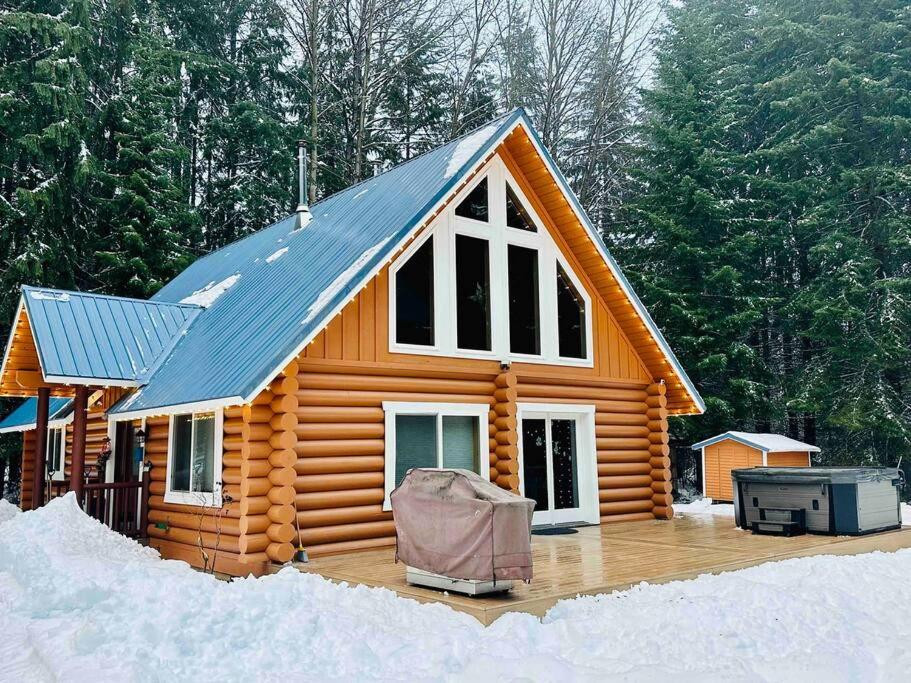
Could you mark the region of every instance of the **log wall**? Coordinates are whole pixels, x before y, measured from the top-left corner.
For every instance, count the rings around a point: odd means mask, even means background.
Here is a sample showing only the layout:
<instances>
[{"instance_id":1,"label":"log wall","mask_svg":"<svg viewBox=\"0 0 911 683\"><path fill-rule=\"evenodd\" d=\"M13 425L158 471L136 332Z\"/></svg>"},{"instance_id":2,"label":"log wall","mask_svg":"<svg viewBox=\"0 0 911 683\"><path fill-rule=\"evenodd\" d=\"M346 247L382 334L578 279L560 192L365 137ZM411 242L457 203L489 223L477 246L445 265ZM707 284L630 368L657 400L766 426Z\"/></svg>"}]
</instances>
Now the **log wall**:
<instances>
[{"instance_id":1,"label":"log wall","mask_svg":"<svg viewBox=\"0 0 911 683\"><path fill-rule=\"evenodd\" d=\"M223 500L221 508L168 503L164 500L167 477L167 457L169 442L169 416L147 418L145 457L151 464L149 490L149 545L158 549L164 558L184 560L193 566L235 575L261 574L266 560L265 553L255 554L252 549L244 547L241 510L242 498L238 492L240 454L249 454L250 450L237 448L234 431L237 413L251 408L226 409L224 419L222 483L223 487Z\"/></svg>"}]
</instances>

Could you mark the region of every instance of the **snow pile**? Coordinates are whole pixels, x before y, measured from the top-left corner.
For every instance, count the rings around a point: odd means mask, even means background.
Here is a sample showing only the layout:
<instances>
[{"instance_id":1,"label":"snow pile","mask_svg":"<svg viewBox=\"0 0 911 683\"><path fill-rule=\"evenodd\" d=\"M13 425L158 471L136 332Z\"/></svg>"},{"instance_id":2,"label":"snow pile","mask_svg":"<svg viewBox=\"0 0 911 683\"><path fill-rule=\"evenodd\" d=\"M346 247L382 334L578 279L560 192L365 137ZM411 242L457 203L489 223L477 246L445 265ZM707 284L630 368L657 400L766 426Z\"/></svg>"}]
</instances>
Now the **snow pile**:
<instances>
[{"instance_id":1,"label":"snow pile","mask_svg":"<svg viewBox=\"0 0 911 683\"><path fill-rule=\"evenodd\" d=\"M734 517L734 508L732 504L714 504L712 498L702 498L689 503L673 503L673 510L675 515L686 516L715 516Z\"/></svg>"},{"instance_id":2,"label":"snow pile","mask_svg":"<svg viewBox=\"0 0 911 683\"><path fill-rule=\"evenodd\" d=\"M900 506L900 515L903 526L911 526L911 505L903 502Z\"/></svg>"},{"instance_id":3,"label":"snow pile","mask_svg":"<svg viewBox=\"0 0 911 683\"><path fill-rule=\"evenodd\" d=\"M195 291L190 295L180 300L180 303L187 304L194 304L206 308L210 306L226 291L240 279L240 274L234 274L217 283L213 281L209 283L201 289Z\"/></svg>"},{"instance_id":4,"label":"snow pile","mask_svg":"<svg viewBox=\"0 0 911 683\"><path fill-rule=\"evenodd\" d=\"M446 178L451 177L457 173L499 128L501 124L489 124L459 141L448 163L444 176Z\"/></svg>"},{"instance_id":5,"label":"snow pile","mask_svg":"<svg viewBox=\"0 0 911 683\"><path fill-rule=\"evenodd\" d=\"M180 562L159 560L154 552L117 535L80 513L71 494L35 512L19 514L0 527L0 680L407 680L411 681L638 680L872 681L905 679L911 663L911 652L904 645L911 636L911 627L903 615L911 604L911 551L850 557L818 557L768 564L746 570L658 586L640 585L628 591L561 602L542 620L522 613L509 613L489 627L441 605L421 605L384 590L335 584L288 568L271 577L224 582L192 570Z\"/></svg>"},{"instance_id":6,"label":"snow pile","mask_svg":"<svg viewBox=\"0 0 911 683\"><path fill-rule=\"evenodd\" d=\"M0 499L0 524L10 520L17 516L20 512L18 507L4 499Z\"/></svg>"},{"instance_id":7,"label":"snow pile","mask_svg":"<svg viewBox=\"0 0 911 683\"><path fill-rule=\"evenodd\" d=\"M282 256L288 252L289 248L287 247L282 247L273 253L265 259L267 263L271 263L282 257Z\"/></svg>"}]
</instances>

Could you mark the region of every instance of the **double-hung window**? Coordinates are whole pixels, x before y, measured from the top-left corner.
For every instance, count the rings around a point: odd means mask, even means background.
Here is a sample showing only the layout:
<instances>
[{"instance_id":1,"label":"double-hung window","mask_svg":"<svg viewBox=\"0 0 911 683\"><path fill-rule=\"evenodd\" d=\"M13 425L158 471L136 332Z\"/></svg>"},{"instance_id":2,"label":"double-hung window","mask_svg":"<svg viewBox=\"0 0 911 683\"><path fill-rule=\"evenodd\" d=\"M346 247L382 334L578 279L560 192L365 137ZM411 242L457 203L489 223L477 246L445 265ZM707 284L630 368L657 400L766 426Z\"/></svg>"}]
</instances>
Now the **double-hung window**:
<instances>
[{"instance_id":1,"label":"double-hung window","mask_svg":"<svg viewBox=\"0 0 911 683\"><path fill-rule=\"evenodd\" d=\"M488 406L483 404L408 403L387 402L383 403L385 414L385 509L389 509L389 495L401 482L409 470L415 468L454 468L471 470L487 478L489 474L487 439Z\"/></svg>"},{"instance_id":2,"label":"double-hung window","mask_svg":"<svg viewBox=\"0 0 911 683\"><path fill-rule=\"evenodd\" d=\"M165 502L210 506L219 506L221 502L220 482L223 415L221 411L173 415L170 421L170 429Z\"/></svg>"}]
</instances>

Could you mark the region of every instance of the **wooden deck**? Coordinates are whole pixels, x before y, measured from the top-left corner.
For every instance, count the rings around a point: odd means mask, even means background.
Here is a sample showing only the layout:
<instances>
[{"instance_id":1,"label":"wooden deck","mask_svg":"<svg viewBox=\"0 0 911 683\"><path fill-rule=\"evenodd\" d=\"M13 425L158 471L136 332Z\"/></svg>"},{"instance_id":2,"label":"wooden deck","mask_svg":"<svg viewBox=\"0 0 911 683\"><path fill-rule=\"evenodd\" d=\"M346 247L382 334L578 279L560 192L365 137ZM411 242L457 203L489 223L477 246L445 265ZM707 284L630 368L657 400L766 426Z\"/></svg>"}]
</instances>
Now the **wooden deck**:
<instances>
[{"instance_id":1,"label":"wooden deck","mask_svg":"<svg viewBox=\"0 0 911 683\"><path fill-rule=\"evenodd\" d=\"M440 602L489 624L506 611L521 611L541 616L559 600L583 594L595 594L621 590L640 582L659 583L693 578L701 574L735 570L771 561L822 554L859 554L876 550L893 551L911 546L911 528L860 537L838 537L807 535L790 538L756 536L734 527L731 519L719 517L686 517L663 521L626 522L581 528L577 534L560 536L533 536L534 579L529 585L517 584L510 593L496 597L474 598L411 586L406 583L404 565L394 563L394 550L390 548L315 558L307 565L296 565L303 571L317 572L331 580L389 588L401 596L424 602Z\"/></svg>"}]
</instances>

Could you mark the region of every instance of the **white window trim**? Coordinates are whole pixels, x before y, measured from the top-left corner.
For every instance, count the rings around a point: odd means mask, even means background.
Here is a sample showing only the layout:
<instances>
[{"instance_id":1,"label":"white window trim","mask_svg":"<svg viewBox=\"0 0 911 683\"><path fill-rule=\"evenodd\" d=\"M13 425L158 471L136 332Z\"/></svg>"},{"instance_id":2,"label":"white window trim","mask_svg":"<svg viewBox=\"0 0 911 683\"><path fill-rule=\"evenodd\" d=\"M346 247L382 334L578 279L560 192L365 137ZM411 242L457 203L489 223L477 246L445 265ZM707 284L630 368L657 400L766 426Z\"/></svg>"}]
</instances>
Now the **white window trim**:
<instances>
[{"instance_id":1,"label":"white window trim","mask_svg":"<svg viewBox=\"0 0 911 683\"><path fill-rule=\"evenodd\" d=\"M192 505L202 507L222 507L222 470L223 448L223 409L217 409L213 411L201 411L190 413L173 414L169 416L168 449L166 475L165 479L166 485L164 502L170 504ZM174 421L177 416L189 414L195 415L207 412L214 412L215 418L215 423L213 473L215 480L213 484L213 492L195 492L175 491L171 490L171 476L174 453L174 438L175 434Z\"/></svg>"},{"instance_id":2,"label":"white window trim","mask_svg":"<svg viewBox=\"0 0 911 683\"><path fill-rule=\"evenodd\" d=\"M443 323L442 318L440 290L440 283L434 272L434 309L433 332L434 342L432 346L402 343L398 342L396 337L397 331L397 276L400 269L406 264L413 254L426 244L429 240L433 240L433 262L432 266L436 272L437 260L437 253L440 247L435 231L428 230L426 234L413 241L408 247L390 267L388 308L390 313L389 336L390 348L394 347L408 353L438 353L440 349L441 327Z\"/></svg>"},{"instance_id":3,"label":"white window trim","mask_svg":"<svg viewBox=\"0 0 911 683\"><path fill-rule=\"evenodd\" d=\"M490 475L489 462L489 407L486 403L470 404L431 402L383 402L385 442L384 469L384 494L383 511L392 510L390 496L395 487L396 455L396 441L395 418L399 415L420 415L437 416L437 462L441 465L442 449L442 418L448 416L469 416L478 418L479 422L478 439L480 476L488 480Z\"/></svg>"},{"instance_id":4,"label":"white window trim","mask_svg":"<svg viewBox=\"0 0 911 683\"><path fill-rule=\"evenodd\" d=\"M577 419L577 459L579 483L580 513L581 520L571 520L596 524L600 523L600 505L598 488L597 451L595 432L595 406L590 404L517 403L518 458L519 466L520 493L525 496L524 450L522 440L522 420L526 418L544 417L549 418L571 417ZM534 524L543 524L554 523L547 512L535 512ZM559 523L568 520L555 520Z\"/></svg>"},{"instance_id":5,"label":"white window trim","mask_svg":"<svg viewBox=\"0 0 911 683\"><path fill-rule=\"evenodd\" d=\"M427 234L416 240L392 263L388 280L388 342L391 353L426 355L582 367L594 367L593 306L589 292L561 252L553 237L512 175L499 157L494 157L480 170L475 179L459 192L446 210L428 226ZM487 239L489 244L492 350L487 352L457 348L457 312L455 282L455 246L456 234ZM396 339L396 274L412 254L432 237L434 244L434 346L399 344ZM539 324L541 355L512 353L509 346L508 278L508 248L510 244L536 249L538 253L539 285ZM586 358L560 357L557 323L556 263L562 267L585 302ZM488 178L489 222L485 223L455 215L455 208L484 178ZM537 228L537 233L506 226L506 185L507 181Z\"/></svg>"}]
</instances>

